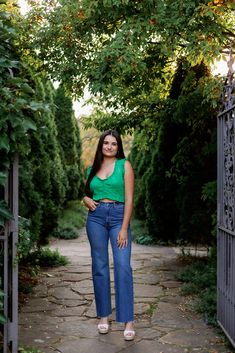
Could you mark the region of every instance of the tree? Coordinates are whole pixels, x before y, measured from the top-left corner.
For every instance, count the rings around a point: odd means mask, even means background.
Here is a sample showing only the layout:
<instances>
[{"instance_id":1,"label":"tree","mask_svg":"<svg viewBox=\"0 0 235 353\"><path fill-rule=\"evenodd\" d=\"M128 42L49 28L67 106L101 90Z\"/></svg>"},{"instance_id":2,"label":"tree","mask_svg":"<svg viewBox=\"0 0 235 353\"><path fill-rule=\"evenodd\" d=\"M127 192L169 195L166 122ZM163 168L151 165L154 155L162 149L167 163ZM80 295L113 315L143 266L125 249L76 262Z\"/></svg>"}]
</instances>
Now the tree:
<instances>
[{"instance_id":1,"label":"tree","mask_svg":"<svg viewBox=\"0 0 235 353\"><path fill-rule=\"evenodd\" d=\"M37 242L42 243L46 242L48 237L52 232L57 223L58 218L63 204L65 200L65 196L67 185L67 181L60 154L59 145L57 139L57 130L55 122L54 109L54 98L55 90L50 82L46 81L41 73L37 73L24 64L27 69L25 73L30 81L35 93L35 98L45 106L45 110L43 114L34 112L31 118L34 122L37 130L28 137L28 150L26 155L20 155L20 163L21 167L20 178L20 214L26 218L31 220L31 230L34 238Z\"/></svg>"},{"instance_id":2,"label":"tree","mask_svg":"<svg viewBox=\"0 0 235 353\"><path fill-rule=\"evenodd\" d=\"M75 94L79 94L87 82L91 91L95 93L104 93L106 101L110 97L110 106L113 102L113 96L120 96L114 103L120 102L127 85L134 85L140 89L144 88L146 79L150 79L149 74L148 59L155 57L154 64L157 72L162 69L160 75L164 77L164 70L179 57L183 57L194 65L202 61L209 62L220 55L229 46L234 38L234 12L235 6L233 1L219 0L208 2L197 0L193 1L151 0L134 1L130 0L93 0L69 1L62 0L47 2L43 1L31 2L34 9L27 22L27 31L33 32L33 44L36 48L40 48L40 56L44 61L47 70L52 77L63 81Z\"/></svg>"},{"instance_id":3,"label":"tree","mask_svg":"<svg viewBox=\"0 0 235 353\"><path fill-rule=\"evenodd\" d=\"M215 211L211 208L206 212L201 196L203 187L214 180L215 176L213 167L215 159L215 116L220 94L220 81L211 77L205 68L209 63L223 54L234 40L234 15L235 5L233 1L219 0L208 2L197 0L193 1L151 0L132 1L126 0L83 0L76 2L59 0L46 4L42 1L37 3L27 20L25 26L32 39L31 45L39 54L50 77L60 80L64 86L76 95L80 94L83 87L87 85L93 94L97 109L88 121L88 126L95 126L99 130L116 127L122 132L135 130L135 140L141 140L141 148L145 150L142 157L135 149L131 157L137 159L134 163L138 170L138 159L146 171L141 175L137 172L137 194L136 205L143 205L137 211L140 217L146 217L150 230L157 239L165 234L168 239L183 238L192 233L192 240L196 239L200 229L196 229L195 222L205 225L205 239L210 232L209 215ZM194 206L190 200L190 196L195 199ZM168 211L172 216L170 225ZM191 159L195 154L195 162Z\"/></svg>"},{"instance_id":4,"label":"tree","mask_svg":"<svg viewBox=\"0 0 235 353\"><path fill-rule=\"evenodd\" d=\"M196 243L213 243L211 235L214 224L211 223L211 215L214 214L216 200L205 203L202 197L203 189L216 180L216 111L210 103L203 99L203 91L205 87L206 78L210 73L204 64L190 68L180 62L171 86L169 97L165 101L161 109L158 109L155 127L155 140L147 142L145 149L143 143L145 130L135 134L136 144L142 145L138 152L138 145L132 150L131 159L135 170L136 180L135 215L141 219L146 219L150 234L157 240L171 241L180 240Z\"/></svg>"},{"instance_id":5,"label":"tree","mask_svg":"<svg viewBox=\"0 0 235 353\"><path fill-rule=\"evenodd\" d=\"M75 117L72 106L72 101L70 97L66 93L62 85L56 90L55 103L56 106L55 111L55 116L58 134L57 137L60 147L60 151L62 158L63 164L68 182L68 186L66 194L66 201L72 200L76 200L80 195L82 184L81 161L80 163L81 151L80 133L79 129L78 122Z\"/></svg>"},{"instance_id":6,"label":"tree","mask_svg":"<svg viewBox=\"0 0 235 353\"><path fill-rule=\"evenodd\" d=\"M15 154L20 151L25 152L25 147L27 140L27 134L29 130L33 130L37 129L31 118L32 111L41 110L45 109L42 105L37 103L33 98L34 91L25 77L22 76L23 66L14 41L17 35L17 29L13 27L11 14L6 10L5 1L1 1L0 8L0 17L1 29L0 38L1 42L0 51L0 110L1 113L0 118L0 192L1 196L0 205L0 227L4 227L4 219L10 217L3 200L3 187L5 186L9 168Z\"/></svg>"}]
</instances>

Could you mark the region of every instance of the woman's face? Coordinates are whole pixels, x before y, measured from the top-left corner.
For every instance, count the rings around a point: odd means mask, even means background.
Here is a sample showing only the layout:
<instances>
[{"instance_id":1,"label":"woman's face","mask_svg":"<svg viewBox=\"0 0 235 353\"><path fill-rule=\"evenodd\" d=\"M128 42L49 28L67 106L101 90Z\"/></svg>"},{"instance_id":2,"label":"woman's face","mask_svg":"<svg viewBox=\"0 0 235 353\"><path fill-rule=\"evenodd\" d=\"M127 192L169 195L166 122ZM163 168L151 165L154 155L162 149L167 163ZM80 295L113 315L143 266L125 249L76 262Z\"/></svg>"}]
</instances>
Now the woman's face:
<instances>
[{"instance_id":1,"label":"woman's face","mask_svg":"<svg viewBox=\"0 0 235 353\"><path fill-rule=\"evenodd\" d=\"M109 157L115 157L117 154L118 150L118 146L117 141L115 137L111 135L107 135L104 139L102 148L102 152L104 156Z\"/></svg>"}]
</instances>

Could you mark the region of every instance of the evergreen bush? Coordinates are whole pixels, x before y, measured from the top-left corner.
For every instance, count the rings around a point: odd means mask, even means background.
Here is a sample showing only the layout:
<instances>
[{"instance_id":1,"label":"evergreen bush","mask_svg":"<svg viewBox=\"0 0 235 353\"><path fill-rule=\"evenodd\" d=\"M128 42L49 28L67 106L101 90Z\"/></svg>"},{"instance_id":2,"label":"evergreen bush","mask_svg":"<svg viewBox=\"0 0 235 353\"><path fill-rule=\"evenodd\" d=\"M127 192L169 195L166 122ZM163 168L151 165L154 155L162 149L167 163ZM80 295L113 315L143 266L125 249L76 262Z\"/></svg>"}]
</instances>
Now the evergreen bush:
<instances>
[{"instance_id":1,"label":"evergreen bush","mask_svg":"<svg viewBox=\"0 0 235 353\"><path fill-rule=\"evenodd\" d=\"M210 99L204 99L204 86L211 78L207 67L202 63L192 68L185 62L179 62L168 95L164 101L162 100L157 110L152 109L152 138L145 139L144 130L135 133L134 144L130 156L136 176L135 197L134 203L135 207L134 216L141 220L146 220L148 232L153 237L154 242L185 241L192 244L206 244L210 246L214 244L215 238L212 234L215 228L216 196L215 192L216 188L216 111Z\"/></svg>"},{"instance_id":2,"label":"evergreen bush","mask_svg":"<svg viewBox=\"0 0 235 353\"><path fill-rule=\"evenodd\" d=\"M64 266L68 264L69 262L67 257L60 254L58 250L54 250L54 251L46 247L47 248L41 248L36 254L37 262L40 267L53 267Z\"/></svg>"}]
</instances>

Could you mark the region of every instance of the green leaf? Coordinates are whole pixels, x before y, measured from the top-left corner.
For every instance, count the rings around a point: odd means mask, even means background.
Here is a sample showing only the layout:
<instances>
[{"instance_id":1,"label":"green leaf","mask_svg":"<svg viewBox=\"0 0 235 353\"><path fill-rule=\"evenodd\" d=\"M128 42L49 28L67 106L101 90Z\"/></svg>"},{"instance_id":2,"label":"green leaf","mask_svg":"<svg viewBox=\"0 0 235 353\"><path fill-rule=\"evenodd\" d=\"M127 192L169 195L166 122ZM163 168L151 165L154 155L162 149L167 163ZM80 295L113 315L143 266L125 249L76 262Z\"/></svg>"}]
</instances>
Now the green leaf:
<instances>
[{"instance_id":1,"label":"green leaf","mask_svg":"<svg viewBox=\"0 0 235 353\"><path fill-rule=\"evenodd\" d=\"M4 219L14 219L14 218L7 205L5 201L0 201L0 217Z\"/></svg>"},{"instance_id":2,"label":"green leaf","mask_svg":"<svg viewBox=\"0 0 235 353\"><path fill-rule=\"evenodd\" d=\"M30 130L30 129L34 131L38 130L37 129L37 128L36 124L31 120L27 119L23 121L22 126L25 131Z\"/></svg>"},{"instance_id":3,"label":"green leaf","mask_svg":"<svg viewBox=\"0 0 235 353\"><path fill-rule=\"evenodd\" d=\"M6 169L9 169L10 165L10 161L7 159L3 160L1 160L1 167L2 171L4 169L8 170Z\"/></svg>"},{"instance_id":4,"label":"green leaf","mask_svg":"<svg viewBox=\"0 0 235 353\"><path fill-rule=\"evenodd\" d=\"M4 186L6 181L7 175L6 173L0 172L0 185Z\"/></svg>"},{"instance_id":5,"label":"green leaf","mask_svg":"<svg viewBox=\"0 0 235 353\"><path fill-rule=\"evenodd\" d=\"M34 92L34 90L26 83L24 83L20 85L20 88L26 93L28 93L33 94Z\"/></svg>"},{"instance_id":6,"label":"green leaf","mask_svg":"<svg viewBox=\"0 0 235 353\"><path fill-rule=\"evenodd\" d=\"M13 116L13 114L9 114L8 118L10 122L13 129L22 124L22 119L18 117L14 114Z\"/></svg>"},{"instance_id":7,"label":"green leaf","mask_svg":"<svg viewBox=\"0 0 235 353\"><path fill-rule=\"evenodd\" d=\"M0 58L0 65L1 67L5 67L8 68L6 67L13 68L11 67L17 68L19 66L19 62L17 61L10 60L5 58Z\"/></svg>"},{"instance_id":8,"label":"green leaf","mask_svg":"<svg viewBox=\"0 0 235 353\"><path fill-rule=\"evenodd\" d=\"M8 153L10 149L9 140L8 136L6 134L2 134L4 135L0 136L0 150L2 149L7 151Z\"/></svg>"},{"instance_id":9,"label":"green leaf","mask_svg":"<svg viewBox=\"0 0 235 353\"><path fill-rule=\"evenodd\" d=\"M34 111L43 110L44 110L44 105L42 103L38 103L38 102L33 101L31 102L30 103L29 108Z\"/></svg>"}]
</instances>

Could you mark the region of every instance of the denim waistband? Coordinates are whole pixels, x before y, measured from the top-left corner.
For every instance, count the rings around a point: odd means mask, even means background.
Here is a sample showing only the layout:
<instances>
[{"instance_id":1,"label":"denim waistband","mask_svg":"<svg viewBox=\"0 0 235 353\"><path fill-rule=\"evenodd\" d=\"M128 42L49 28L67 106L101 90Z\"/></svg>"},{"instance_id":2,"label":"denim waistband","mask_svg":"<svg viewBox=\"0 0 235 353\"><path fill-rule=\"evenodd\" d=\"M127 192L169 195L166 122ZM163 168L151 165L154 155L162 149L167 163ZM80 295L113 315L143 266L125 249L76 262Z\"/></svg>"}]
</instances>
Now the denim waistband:
<instances>
[{"instance_id":1,"label":"denim waistband","mask_svg":"<svg viewBox=\"0 0 235 353\"><path fill-rule=\"evenodd\" d=\"M94 200L97 202L101 205L105 205L109 206L110 204L110 206L117 205L124 205L124 203L122 202L117 201L107 202L102 201L98 200Z\"/></svg>"}]
</instances>

